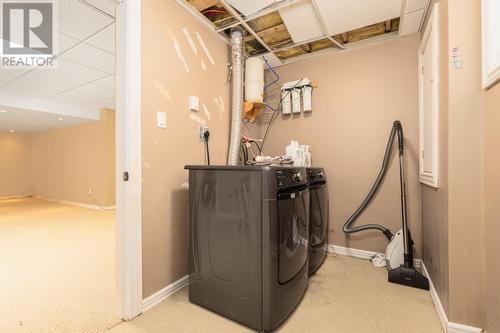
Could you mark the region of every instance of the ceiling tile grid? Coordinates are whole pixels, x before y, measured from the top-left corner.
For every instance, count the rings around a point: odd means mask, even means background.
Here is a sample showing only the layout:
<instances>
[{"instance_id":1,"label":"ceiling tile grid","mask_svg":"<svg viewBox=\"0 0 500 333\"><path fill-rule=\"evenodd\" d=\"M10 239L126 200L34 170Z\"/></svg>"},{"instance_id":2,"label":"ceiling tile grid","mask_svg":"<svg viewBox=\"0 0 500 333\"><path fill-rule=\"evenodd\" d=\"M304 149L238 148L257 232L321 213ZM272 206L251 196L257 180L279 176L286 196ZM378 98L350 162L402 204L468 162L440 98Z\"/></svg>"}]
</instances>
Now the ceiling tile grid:
<instances>
[{"instance_id":1,"label":"ceiling tile grid","mask_svg":"<svg viewBox=\"0 0 500 333\"><path fill-rule=\"evenodd\" d=\"M101 101L107 101L115 98L115 83L116 77L112 75L103 79L80 86L52 97L50 99L54 101L87 106L93 106L97 104Z\"/></svg>"},{"instance_id":2,"label":"ceiling tile grid","mask_svg":"<svg viewBox=\"0 0 500 333\"><path fill-rule=\"evenodd\" d=\"M0 79L0 91L8 92L30 97L50 99L55 96L65 96L64 101L68 103L94 106L99 107L100 101L107 106L111 104L109 100L114 98L115 50L115 5L113 0L64 0L58 2L57 11L56 44L58 52L58 68L53 70L41 69L3 70ZM75 89L80 93L71 92Z\"/></svg>"}]
</instances>

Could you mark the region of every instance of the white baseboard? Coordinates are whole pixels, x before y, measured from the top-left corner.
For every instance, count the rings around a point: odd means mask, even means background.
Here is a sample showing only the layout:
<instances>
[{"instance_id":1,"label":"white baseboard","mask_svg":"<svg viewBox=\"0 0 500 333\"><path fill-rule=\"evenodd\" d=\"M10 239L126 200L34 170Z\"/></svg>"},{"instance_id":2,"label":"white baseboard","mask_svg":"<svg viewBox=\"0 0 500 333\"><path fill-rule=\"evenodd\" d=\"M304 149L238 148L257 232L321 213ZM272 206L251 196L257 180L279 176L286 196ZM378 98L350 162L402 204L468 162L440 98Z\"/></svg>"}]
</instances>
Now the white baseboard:
<instances>
[{"instance_id":1,"label":"white baseboard","mask_svg":"<svg viewBox=\"0 0 500 333\"><path fill-rule=\"evenodd\" d=\"M421 263L422 269L422 273L428 278L430 286L430 293L444 331L448 333L479 333L483 332L483 329L447 321L449 320L435 288L433 284L432 280L425 265L423 261Z\"/></svg>"},{"instance_id":2,"label":"white baseboard","mask_svg":"<svg viewBox=\"0 0 500 333\"><path fill-rule=\"evenodd\" d=\"M148 297L143 300L142 311L145 312L160 303L167 298L176 292L185 287L188 283L188 277L187 275L182 278L178 280Z\"/></svg>"},{"instance_id":3,"label":"white baseboard","mask_svg":"<svg viewBox=\"0 0 500 333\"><path fill-rule=\"evenodd\" d=\"M77 202L62 200L44 197L42 196L35 196L35 198L42 200L68 205L95 210L106 211L112 211L116 209L116 206L112 205L114 206L101 207L97 205L93 204L89 204Z\"/></svg>"},{"instance_id":4,"label":"white baseboard","mask_svg":"<svg viewBox=\"0 0 500 333\"><path fill-rule=\"evenodd\" d=\"M479 333L483 332L483 329L478 328L464 325L450 322L448 322L447 327L447 333Z\"/></svg>"},{"instance_id":5,"label":"white baseboard","mask_svg":"<svg viewBox=\"0 0 500 333\"><path fill-rule=\"evenodd\" d=\"M328 245L328 252L343 255L350 256L355 258L369 260L374 256L380 253L377 252L350 248L334 245ZM421 267L421 259L414 259L414 265L417 269Z\"/></svg>"},{"instance_id":6,"label":"white baseboard","mask_svg":"<svg viewBox=\"0 0 500 333\"><path fill-rule=\"evenodd\" d=\"M0 201L5 200L19 199L31 197L33 196L31 194L27 194L25 195L20 195L10 196L6 196L0 197Z\"/></svg>"},{"instance_id":7,"label":"white baseboard","mask_svg":"<svg viewBox=\"0 0 500 333\"><path fill-rule=\"evenodd\" d=\"M424 276L428 278L430 287L430 291L431 297L435 306L437 313L442 325L444 331L447 332L448 319L446 313L435 288L426 267L424 263L422 261L422 272Z\"/></svg>"}]
</instances>

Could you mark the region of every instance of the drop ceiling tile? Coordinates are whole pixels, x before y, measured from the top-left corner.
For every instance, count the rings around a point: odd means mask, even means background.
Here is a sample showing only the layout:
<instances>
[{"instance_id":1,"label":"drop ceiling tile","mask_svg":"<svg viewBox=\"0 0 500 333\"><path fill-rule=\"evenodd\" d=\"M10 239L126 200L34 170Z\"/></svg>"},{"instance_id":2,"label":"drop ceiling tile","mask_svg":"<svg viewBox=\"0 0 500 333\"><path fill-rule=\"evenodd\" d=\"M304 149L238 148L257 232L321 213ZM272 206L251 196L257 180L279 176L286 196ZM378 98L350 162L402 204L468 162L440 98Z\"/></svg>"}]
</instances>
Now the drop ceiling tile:
<instances>
[{"instance_id":1,"label":"drop ceiling tile","mask_svg":"<svg viewBox=\"0 0 500 333\"><path fill-rule=\"evenodd\" d=\"M31 70L25 69L0 69L0 87L1 87L7 83L25 74Z\"/></svg>"},{"instance_id":2,"label":"drop ceiling tile","mask_svg":"<svg viewBox=\"0 0 500 333\"><path fill-rule=\"evenodd\" d=\"M56 36L57 40L58 46L57 54L60 54L72 47L80 43L80 41L76 39L66 35L58 32Z\"/></svg>"},{"instance_id":3,"label":"drop ceiling tile","mask_svg":"<svg viewBox=\"0 0 500 333\"><path fill-rule=\"evenodd\" d=\"M295 43L299 43L324 36L323 30L312 3L303 0L302 2L292 5L278 11L279 12L287 29Z\"/></svg>"},{"instance_id":4,"label":"drop ceiling tile","mask_svg":"<svg viewBox=\"0 0 500 333\"><path fill-rule=\"evenodd\" d=\"M109 76L108 76L99 80L100 81L96 81L96 83L105 87L115 89L116 85L116 77L115 75L111 75Z\"/></svg>"},{"instance_id":5,"label":"drop ceiling tile","mask_svg":"<svg viewBox=\"0 0 500 333\"><path fill-rule=\"evenodd\" d=\"M260 10L274 3L274 0L250 0L252 1L244 0L226 0L230 5L236 9L241 13L246 16L248 16L254 14Z\"/></svg>"},{"instance_id":6,"label":"drop ceiling tile","mask_svg":"<svg viewBox=\"0 0 500 333\"><path fill-rule=\"evenodd\" d=\"M115 55L114 55L85 43L81 43L81 44L66 52L61 57L70 61L111 74L115 74Z\"/></svg>"},{"instance_id":7,"label":"drop ceiling tile","mask_svg":"<svg viewBox=\"0 0 500 333\"><path fill-rule=\"evenodd\" d=\"M113 17L115 17L116 7L114 0L86 0L86 2L90 4L103 11L109 15Z\"/></svg>"},{"instance_id":8,"label":"drop ceiling tile","mask_svg":"<svg viewBox=\"0 0 500 333\"><path fill-rule=\"evenodd\" d=\"M58 25L57 30L70 36L80 40L86 39L95 33L113 22L115 20L76 0L64 0L62 1L58 1Z\"/></svg>"},{"instance_id":9,"label":"drop ceiling tile","mask_svg":"<svg viewBox=\"0 0 500 333\"><path fill-rule=\"evenodd\" d=\"M113 82L114 76L84 85L63 93L59 95L52 97L51 100L62 102L75 104L82 105L95 105L99 102L105 100L114 99L115 95L115 89L114 84L110 84L110 82Z\"/></svg>"},{"instance_id":10,"label":"drop ceiling tile","mask_svg":"<svg viewBox=\"0 0 500 333\"><path fill-rule=\"evenodd\" d=\"M2 87L2 90L9 92L33 97L46 98L98 79L103 78L109 74L102 72L59 58L58 69L36 69Z\"/></svg>"},{"instance_id":11,"label":"drop ceiling tile","mask_svg":"<svg viewBox=\"0 0 500 333\"><path fill-rule=\"evenodd\" d=\"M91 45L109 52L115 54L115 24L113 24L98 33L87 40L86 42Z\"/></svg>"},{"instance_id":12,"label":"drop ceiling tile","mask_svg":"<svg viewBox=\"0 0 500 333\"><path fill-rule=\"evenodd\" d=\"M407 14L412 13L419 10L424 9L425 9L429 1L430 0L407 0L405 12Z\"/></svg>"},{"instance_id":13,"label":"drop ceiling tile","mask_svg":"<svg viewBox=\"0 0 500 333\"><path fill-rule=\"evenodd\" d=\"M400 36L410 35L419 31L419 28L425 12L425 9L424 9L405 15L401 26L400 32Z\"/></svg>"},{"instance_id":14,"label":"drop ceiling tile","mask_svg":"<svg viewBox=\"0 0 500 333\"><path fill-rule=\"evenodd\" d=\"M64 75L63 75L55 70L35 70L19 78L2 87L2 90L9 92L32 97L45 98L65 90L73 88L85 83L86 82Z\"/></svg>"},{"instance_id":15,"label":"drop ceiling tile","mask_svg":"<svg viewBox=\"0 0 500 333\"><path fill-rule=\"evenodd\" d=\"M400 17L402 5L402 0L315 0L324 22L330 35L334 35L364 27L369 25L378 23L395 18Z\"/></svg>"}]
</instances>

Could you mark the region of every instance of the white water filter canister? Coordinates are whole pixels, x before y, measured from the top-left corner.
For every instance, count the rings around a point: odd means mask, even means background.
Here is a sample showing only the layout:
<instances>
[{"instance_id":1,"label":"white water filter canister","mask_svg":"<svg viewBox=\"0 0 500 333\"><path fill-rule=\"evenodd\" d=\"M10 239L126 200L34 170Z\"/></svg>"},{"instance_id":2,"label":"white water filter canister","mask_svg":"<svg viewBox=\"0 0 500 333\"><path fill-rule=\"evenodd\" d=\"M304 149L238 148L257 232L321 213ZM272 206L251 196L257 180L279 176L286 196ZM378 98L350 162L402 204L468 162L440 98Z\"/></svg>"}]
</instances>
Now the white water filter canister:
<instances>
[{"instance_id":1,"label":"white water filter canister","mask_svg":"<svg viewBox=\"0 0 500 333\"><path fill-rule=\"evenodd\" d=\"M286 90L282 90L281 95L282 93L282 113L285 115L290 115L292 112L291 96L291 92Z\"/></svg>"},{"instance_id":2,"label":"white water filter canister","mask_svg":"<svg viewBox=\"0 0 500 333\"><path fill-rule=\"evenodd\" d=\"M303 104L303 111L306 112L311 112L312 110L312 87L310 86L306 86L302 88Z\"/></svg>"},{"instance_id":3,"label":"white water filter canister","mask_svg":"<svg viewBox=\"0 0 500 333\"><path fill-rule=\"evenodd\" d=\"M245 99L247 102L258 103L263 103L264 95L264 65L263 60L259 57L254 57L246 59L245 70Z\"/></svg>"}]
</instances>

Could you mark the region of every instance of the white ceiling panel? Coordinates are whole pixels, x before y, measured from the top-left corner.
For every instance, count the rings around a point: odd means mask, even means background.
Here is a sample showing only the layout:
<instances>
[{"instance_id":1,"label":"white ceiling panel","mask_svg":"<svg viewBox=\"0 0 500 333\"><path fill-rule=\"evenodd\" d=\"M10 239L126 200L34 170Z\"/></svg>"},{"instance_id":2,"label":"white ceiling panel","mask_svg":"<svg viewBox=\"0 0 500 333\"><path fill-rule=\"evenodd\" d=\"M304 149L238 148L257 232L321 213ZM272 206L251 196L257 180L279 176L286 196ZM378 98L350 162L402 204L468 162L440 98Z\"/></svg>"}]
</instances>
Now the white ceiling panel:
<instances>
[{"instance_id":1,"label":"white ceiling panel","mask_svg":"<svg viewBox=\"0 0 500 333\"><path fill-rule=\"evenodd\" d=\"M15 130L16 133L37 132L45 131L85 123L93 120L58 114L56 113L43 112L17 108L1 106L0 108L6 111L5 113L0 113L0 132L4 132L12 130Z\"/></svg>"},{"instance_id":2,"label":"white ceiling panel","mask_svg":"<svg viewBox=\"0 0 500 333\"><path fill-rule=\"evenodd\" d=\"M98 33L87 40L86 42L91 45L109 52L115 54L115 24L113 24Z\"/></svg>"},{"instance_id":3,"label":"white ceiling panel","mask_svg":"<svg viewBox=\"0 0 500 333\"><path fill-rule=\"evenodd\" d=\"M20 76L25 74L31 70L25 69L0 69L0 87L1 87L10 81L14 80Z\"/></svg>"},{"instance_id":4,"label":"white ceiling panel","mask_svg":"<svg viewBox=\"0 0 500 333\"><path fill-rule=\"evenodd\" d=\"M274 3L276 1L272 0L250 0L252 1L246 0L226 0L230 5L246 16L249 16L270 5Z\"/></svg>"},{"instance_id":5,"label":"white ceiling panel","mask_svg":"<svg viewBox=\"0 0 500 333\"><path fill-rule=\"evenodd\" d=\"M80 40L86 39L98 31L102 29L114 21L113 19L84 4L77 0L65 0L61 1L58 1L58 28L57 30Z\"/></svg>"},{"instance_id":6,"label":"white ceiling panel","mask_svg":"<svg viewBox=\"0 0 500 333\"><path fill-rule=\"evenodd\" d=\"M294 42L299 43L323 36L324 34L320 21L311 2L307 1L303 1L280 10L278 10Z\"/></svg>"},{"instance_id":7,"label":"white ceiling panel","mask_svg":"<svg viewBox=\"0 0 500 333\"><path fill-rule=\"evenodd\" d=\"M85 43L81 43L81 44L68 51L64 54L61 57L70 61L84 65L88 67L96 69L111 74L115 74L115 55L114 55Z\"/></svg>"},{"instance_id":8,"label":"white ceiling panel","mask_svg":"<svg viewBox=\"0 0 500 333\"><path fill-rule=\"evenodd\" d=\"M110 77L94 82L88 84L71 90L61 94L53 97L51 100L59 102L69 103L81 105L96 105L98 102L107 100L114 99L115 95L115 90L114 83L115 77L111 75ZM104 105L99 107L105 107Z\"/></svg>"},{"instance_id":9,"label":"white ceiling panel","mask_svg":"<svg viewBox=\"0 0 500 333\"><path fill-rule=\"evenodd\" d=\"M400 36L410 35L419 31L419 28L425 12L425 9L424 9L414 12L413 12L404 16L400 30Z\"/></svg>"},{"instance_id":10,"label":"white ceiling panel","mask_svg":"<svg viewBox=\"0 0 500 333\"><path fill-rule=\"evenodd\" d=\"M1 89L2 91L40 98L46 98L79 86L91 81L97 80L108 75L107 73L92 69L60 58L57 70L47 69L36 69L21 77L5 85Z\"/></svg>"},{"instance_id":11,"label":"white ceiling panel","mask_svg":"<svg viewBox=\"0 0 500 333\"><path fill-rule=\"evenodd\" d=\"M401 13L402 4L402 0L316 0L317 5L325 23L328 31L330 35L334 35L363 27L399 17Z\"/></svg>"},{"instance_id":12,"label":"white ceiling panel","mask_svg":"<svg viewBox=\"0 0 500 333\"><path fill-rule=\"evenodd\" d=\"M407 14L412 13L416 11L418 11L422 9L425 9L429 1L430 0L407 0L405 13Z\"/></svg>"}]
</instances>

